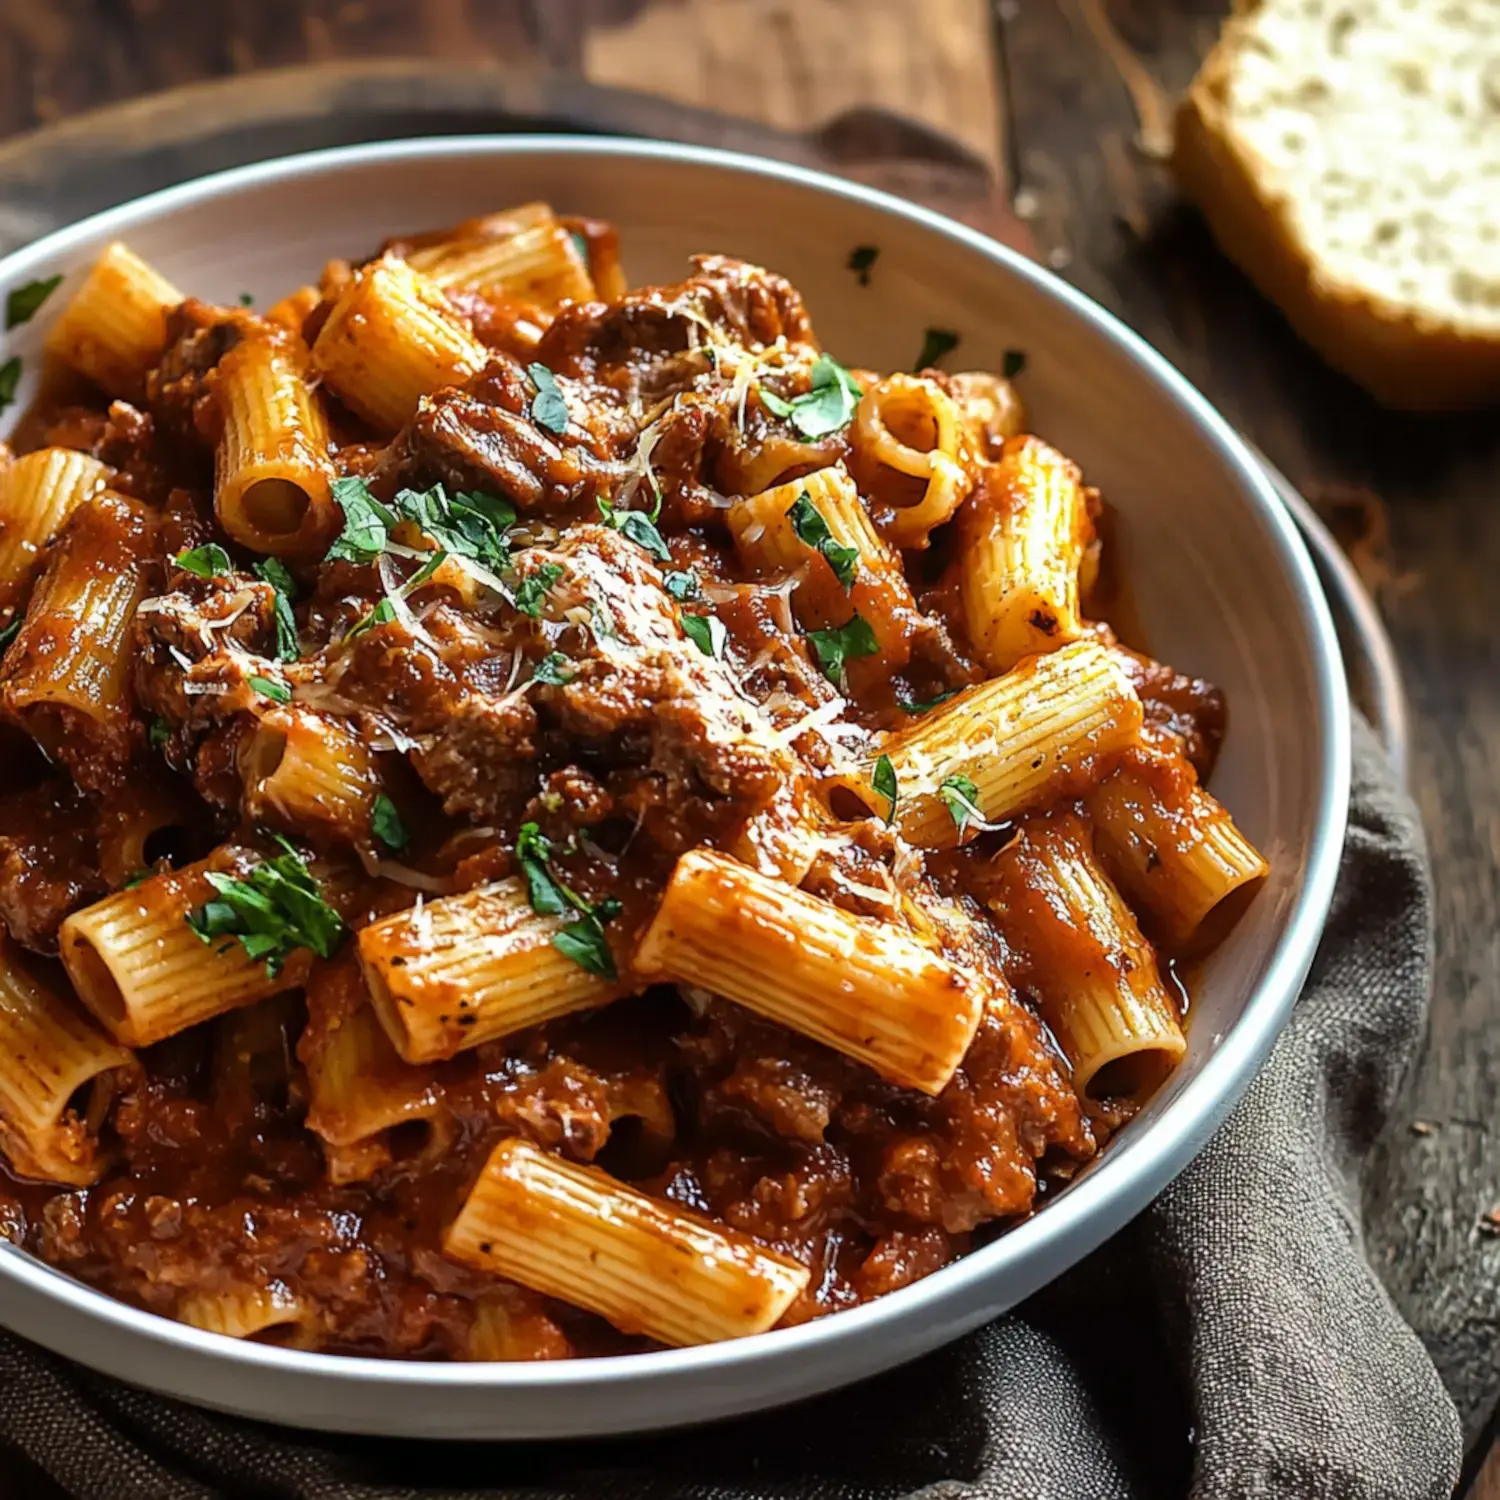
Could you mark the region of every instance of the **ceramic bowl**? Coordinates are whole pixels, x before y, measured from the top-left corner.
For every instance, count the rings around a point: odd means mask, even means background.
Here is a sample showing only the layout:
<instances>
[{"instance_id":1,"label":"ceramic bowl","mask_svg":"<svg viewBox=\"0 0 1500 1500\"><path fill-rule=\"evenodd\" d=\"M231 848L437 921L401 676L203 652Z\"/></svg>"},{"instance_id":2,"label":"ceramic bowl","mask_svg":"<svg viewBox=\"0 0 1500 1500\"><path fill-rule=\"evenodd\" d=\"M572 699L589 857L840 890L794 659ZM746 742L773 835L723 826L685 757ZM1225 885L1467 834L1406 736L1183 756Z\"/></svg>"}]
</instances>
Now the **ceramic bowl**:
<instances>
[{"instance_id":1,"label":"ceramic bowl","mask_svg":"<svg viewBox=\"0 0 1500 1500\"><path fill-rule=\"evenodd\" d=\"M633 282L678 280L691 252L724 251L780 270L804 292L823 343L848 365L909 369L930 325L962 334L956 367L998 369L1007 348L1026 351L1023 393L1033 428L1078 461L1122 517L1120 546L1145 636L1156 655L1227 690L1231 730L1212 786L1272 864L1270 882L1198 979L1186 1061L1138 1118L1046 1209L946 1269L879 1301L792 1329L701 1348L548 1364L435 1364L326 1356L228 1340L124 1306L7 1246L0 1248L0 1323L62 1354L145 1387L251 1417L334 1430L451 1438L602 1434L695 1422L795 1400L869 1375L948 1342L1015 1304L1104 1242L1185 1168L1262 1064L1308 971L1333 890L1347 812L1349 728L1345 683L1330 615L1297 530L1254 459L1198 391L1123 325L1060 280L977 233L889 196L772 162L653 142L522 137L441 139L355 147L267 162L170 189L65 228L0 262L0 292L61 270L70 277L48 310L9 338L7 352L26 356L25 402L46 321L105 242L122 237L184 289L225 302L248 290L262 306L316 274L326 257L370 253L382 238L533 199L616 222ZM880 256L868 288L845 267L852 247L878 245Z\"/></svg>"}]
</instances>

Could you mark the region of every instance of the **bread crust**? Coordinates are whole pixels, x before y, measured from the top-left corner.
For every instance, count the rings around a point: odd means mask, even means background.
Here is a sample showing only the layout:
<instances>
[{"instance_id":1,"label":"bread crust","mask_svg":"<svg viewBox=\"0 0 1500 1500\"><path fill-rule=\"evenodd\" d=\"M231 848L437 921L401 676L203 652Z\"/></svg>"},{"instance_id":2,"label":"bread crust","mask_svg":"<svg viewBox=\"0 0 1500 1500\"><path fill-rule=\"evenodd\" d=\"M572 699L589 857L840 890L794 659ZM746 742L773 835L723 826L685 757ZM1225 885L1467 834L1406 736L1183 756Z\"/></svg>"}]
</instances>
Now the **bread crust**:
<instances>
[{"instance_id":1,"label":"bread crust","mask_svg":"<svg viewBox=\"0 0 1500 1500\"><path fill-rule=\"evenodd\" d=\"M1367 290L1327 275L1300 237L1274 172L1236 133L1224 109L1238 49L1240 21L1231 18L1176 113L1172 167L1177 183L1201 210L1219 246L1283 312L1294 329L1330 363L1350 376L1386 406L1413 411L1466 410L1500 402L1500 337L1469 331L1449 321L1426 317Z\"/></svg>"}]
</instances>

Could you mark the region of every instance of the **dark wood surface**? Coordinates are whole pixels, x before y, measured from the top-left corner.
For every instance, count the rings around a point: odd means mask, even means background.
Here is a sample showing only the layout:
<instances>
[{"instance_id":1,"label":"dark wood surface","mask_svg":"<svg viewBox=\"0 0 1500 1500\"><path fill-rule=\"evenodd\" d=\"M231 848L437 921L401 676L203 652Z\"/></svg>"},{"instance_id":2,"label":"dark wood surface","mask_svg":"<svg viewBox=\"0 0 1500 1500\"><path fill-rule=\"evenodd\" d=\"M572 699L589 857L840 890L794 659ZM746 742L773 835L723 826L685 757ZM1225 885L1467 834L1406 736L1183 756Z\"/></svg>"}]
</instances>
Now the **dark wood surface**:
<instances>
[{"instance_id":1,"label":"dark wood surface","mask_svg":"<svg viewBox=\"0 0 1500 1500\"><path fill-rule=\"evenodd\" d=\"M1500 1387L1500 1239L1480 1231L1481 1216L1500 1201L1496 1100L1500 1098L1500 664L1500 420L1495 415L1421 420L1388 415L1306 351L1215 249L1154 158L1172 102L1212 40L1226 0L996 0L842 0L194 0L0 0L0 134L10 134L149 91L267 67L335 60L426 57L469 65L488 60L526 71L542 104L577 87L546 68L750 118L785 132L814 132L840 114L844 119L806 144L841 168L944 205L1032 246L1041 259L1124 318L1185 371L1335 521L1381 606L1406 671L1414 721L1411 778L1431 842L1437 897L1438 961L1431 1030L1402 1108L1374 1161L1366 1207L1369 1248L1395 1300L1426 1341L1459 1405L1477 1469ZM843 115L859 105L898 110L959 143L950 150L881 118ZM985 167L1009 179L1025 215L1018 227L982 181ZM1480 1475L1475 1493L1500 1500L1500 1469Z\"/></svg>"}]
</instances>

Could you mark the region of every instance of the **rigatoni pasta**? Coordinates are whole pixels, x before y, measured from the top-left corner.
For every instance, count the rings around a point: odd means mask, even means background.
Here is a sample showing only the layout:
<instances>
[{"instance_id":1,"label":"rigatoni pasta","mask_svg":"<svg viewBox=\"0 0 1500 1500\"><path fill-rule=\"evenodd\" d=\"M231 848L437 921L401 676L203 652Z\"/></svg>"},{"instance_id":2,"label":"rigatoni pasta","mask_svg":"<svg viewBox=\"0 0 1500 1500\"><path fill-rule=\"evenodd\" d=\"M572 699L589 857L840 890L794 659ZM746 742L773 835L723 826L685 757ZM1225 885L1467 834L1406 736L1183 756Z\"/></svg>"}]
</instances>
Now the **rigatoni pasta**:
<instances>
[{"instance_id":1,"label":"rigatoni pasta","mask_svg":"<svg viewBox=\"0 0 1500 1500\"><path fill-rule=\"evenodd\" d=\"M414 414L421 398L445 386L459 384L482 369L487 354L467 323L437 287L404 262L388 255L363 268L337 300L315 341L311 356L311 369L348 407L386 434L397 430Z\"/></svg>"},{"instance_id":2,"label":"rigatoni pasta","mask_svg":"<svg viewBox=\"0 0 1500 1500\"><path fill-rule=\"evenodd\" d=\"M1094 853L1092 828L1078 814L1061 810L1029 822L996 857L986 878L996 882L989 902L1007 939L1024 958L1046 1019L1070 1063L1076 1089L1103 1097L1142 1098L1182 1057L1187 1047L1175 1004L1161 976L1153 950Z\"/></svg>"},{"instance_id":3,"label":"rigatoni pasta","mask_svg":"<svg viewBox=\"0 0 1500 1500\"><path fill-rule=\"evenodd\" d=\"M182 301L182 295L168 280L119 241L108 246L50 328L45 342L48 351L97 384L106 394L136 400L144 393L147 373L161 356L167 341L167 314Z\"/></svg>"},{"instance_id":4,"label":"rigatoni pasta","mask_svg":"<svg viewBox=\"0 0 1500 1500\"><path fill-rule=\"evenodd\" d=\"M96 1180L106 1165L98 1134L116 1093L135 1068L135 1059L84 1017L73 1004L29 972L13 944L6 940L0 948L0 1152L20 1175L82 1187Z\"/></svg>"},{"instance_id":5,"label":"rigatoni pasta","mask_svg":"<svg viewBox=\"0 0 1500 1500\"><path fill-rule=\"evenodd\" d=\"M332 474L327 421L319 397L307 380L308 353L298 335L267 332L244 339L225 355L219 366L218 399L224 422L216 453L216 515L228 536L254 552L293 557L325 551L340 523L330 490Z\"/></svg>"},{"instance_id":6,"label":"rigatoni pasta","mask_svg":"<svg viewBox=\"0 0 1500 1500\"><path fill-rule=\"evenodd\" d=\"M0 1219L25 1249L140 1306L216 1334L304 1349L427 1360L568 1359L762 1334L892 1292L1024 1216L1090 1162L1188 1048L1179 960L1221 934L1255 895L1268 866L1204 785L1226 723L1219 693L1123 647L1096 618L1101 496L1025 423L1021 354L994 372L900 372L847 367L822 346L798 290L774 271L706 253L675 284L631 290L615 229L536 201L363 247L226 307L183 296L123 246L110 246L71 300L44 307L52 279L16 291L43 318L53 366L0 458L0 707L18 751L0 814Z\"/></svg>"},{"instance_id":7,"label":"rigatoni pasta","mask_svg":"<svg viewBox=\"0 0 1500 1500\"><path fill-rule=\"evenodd\" d=\"M743 1235L642 1194L592 1168L574 1165L512 1138L496 1147L444 1241L448 1254L602 1315L623 1331L641 1333L672 1346L687 1346L764 1332L775 1324L811 1279L807 1268Z\"/></svg>"}]
</instances>

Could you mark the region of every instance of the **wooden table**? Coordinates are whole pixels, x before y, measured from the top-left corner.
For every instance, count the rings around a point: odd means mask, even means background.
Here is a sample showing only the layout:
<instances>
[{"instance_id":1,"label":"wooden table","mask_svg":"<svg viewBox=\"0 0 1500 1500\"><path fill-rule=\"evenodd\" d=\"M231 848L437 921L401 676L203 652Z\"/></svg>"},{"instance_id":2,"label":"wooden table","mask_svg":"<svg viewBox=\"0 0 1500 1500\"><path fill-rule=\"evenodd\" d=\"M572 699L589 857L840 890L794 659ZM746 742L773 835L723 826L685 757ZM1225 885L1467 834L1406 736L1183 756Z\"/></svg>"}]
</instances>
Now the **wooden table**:
<instances>
[{"instance_id":1,"label":"wooden table","mask_svg":"<svg viewBox=\"0 0 1500 1500\"><path fill-rule=\"evenodd\" d=\"M947 133L1011 183L1040 257L1159 346L1333 518L1382 606L1407 674L1415 727L1411 778L1430 836L1437 888L1438 967L1431 1033L1401 1112L1378 1151L1369 1189L1370 1250L1396 1300L1418 1328L1460 1404L1476 1469L1483 1457L1500 1382L1500 1239L1480 1233L1480 1216L1500 1201L1500 1136L1492 1129L1500 1083L1495 991L1500 968L1500 618L1500 425L1493 416L1420 421L1386 415L1307 352L1216 252L1196 219L1176 202L1157 160L1175 96L1212 40L1227 0L995 0L843 0L221 0L149 0L88 8L69 0L0 0L0 135L146 91L262 67L359 57L422 56L559 68L801 132L854 105L886 105ZM1500 1500L1500 1452L1472 1493Z\"/></svg>"}]
</instances>

